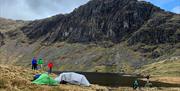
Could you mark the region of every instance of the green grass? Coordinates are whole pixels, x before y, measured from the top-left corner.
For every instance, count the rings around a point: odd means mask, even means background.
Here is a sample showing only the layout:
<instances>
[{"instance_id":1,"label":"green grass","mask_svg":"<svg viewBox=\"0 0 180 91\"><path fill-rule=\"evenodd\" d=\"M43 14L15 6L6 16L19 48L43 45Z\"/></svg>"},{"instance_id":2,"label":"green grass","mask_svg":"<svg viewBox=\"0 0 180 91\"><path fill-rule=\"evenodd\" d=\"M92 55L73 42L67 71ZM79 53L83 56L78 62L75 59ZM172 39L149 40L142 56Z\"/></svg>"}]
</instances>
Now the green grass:
<instances>
[{"instance_id":1,"label":"green grass","mask_svg":"<svg viewBox=\"0 0 180 91\"><path fill-rule=\"evenodd\" d=\"M147 73L152 75L165 76L176 76L174 77L179 76L180 76L180 60L179 59L177 60L173 60L175 61L170 60L162 61L155 63L143 66L142 68L138 70L140 73Z\"/></svg>"}]
</instances>

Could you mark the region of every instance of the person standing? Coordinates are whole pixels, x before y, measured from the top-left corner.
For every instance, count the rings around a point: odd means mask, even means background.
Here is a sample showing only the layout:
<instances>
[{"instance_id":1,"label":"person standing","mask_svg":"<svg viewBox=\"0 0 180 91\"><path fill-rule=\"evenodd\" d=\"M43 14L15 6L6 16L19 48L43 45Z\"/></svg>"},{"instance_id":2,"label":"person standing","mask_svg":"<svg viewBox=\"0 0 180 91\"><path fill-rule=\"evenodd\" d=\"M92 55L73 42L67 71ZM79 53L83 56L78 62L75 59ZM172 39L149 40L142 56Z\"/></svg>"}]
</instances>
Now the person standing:
<instances>
[{"instance_id":1,"label":"person standing","mask_svg":"<svg viewBox=\"0 0 180 91\"><path fill-rule=\"evenodd\" d=\"M37 65L38 64L40 69L42 69L43 63L44 63L42 58L38 59Z\"/></svg>"},{"instance_id":2,"label":"person standing","mask_svg":"<svg viewBox=\"0 0 180 91\"><path fill-rule=\"evenodd\" d=\"M48 63L49 73L51 74L52 73L53 63L51 62Z\"/></svg>"},{"instance_id":3,"label":"person standing","mask_svg":"<svg viewBox=\"0 0 180 91\"><path fill-rule=\"evenodd\" d=\"M37 70L37 60L35 56L32 60L32 68L33 70Z\"/></svg>"},{"instance_id":4,"label":"person standing","mask_svg":"<svg viewBox=\"0 0 180 91\"><path fill-rule=\"evenodd\" d=\"M148 75L146 76L147 84L149 84L149 81L150 75Z\"/></svg>"}]
</instances>

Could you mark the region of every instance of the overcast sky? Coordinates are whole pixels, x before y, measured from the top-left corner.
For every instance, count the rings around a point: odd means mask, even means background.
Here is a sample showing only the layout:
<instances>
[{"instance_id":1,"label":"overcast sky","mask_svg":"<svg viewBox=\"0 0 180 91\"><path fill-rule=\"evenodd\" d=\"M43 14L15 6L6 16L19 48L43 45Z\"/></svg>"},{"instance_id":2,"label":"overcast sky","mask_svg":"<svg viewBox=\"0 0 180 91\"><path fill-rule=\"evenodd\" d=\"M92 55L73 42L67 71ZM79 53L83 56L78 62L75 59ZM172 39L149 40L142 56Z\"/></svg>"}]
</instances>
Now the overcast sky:
<instances>
[{"instance_id":1,"label":"overcast sky","mask_svg":"<svg viewBox=\"0 0 180 91\"><path fill-rule=\"evenodd\" d=\"M84 4L88 2L90 0L0 0L0 17L8 18L12 19L29 20L40 19L52 16L58 14L62 13L63 14L72 12L75 9L73 8L78 8L79 6ZM158 6L168 11L171 11L176 13L180 13L180 0L146 0L151 2L157 6Z\"/></svg>"},{"instance_id":2,"label":"overcast sky","mask_svg":"<svg viewBox=\"0 0 180 91\"><path fill-rule=\"evenodd\" d=\"M12 19L16 19L31 20L44 18L52 16L58 14L62 13L63 14L72 12L75 9L73 8L78 8L79 6L84 4L88 2L88 0L0 0L0 17L3 17Z\"/></svg>"}]
</instances>

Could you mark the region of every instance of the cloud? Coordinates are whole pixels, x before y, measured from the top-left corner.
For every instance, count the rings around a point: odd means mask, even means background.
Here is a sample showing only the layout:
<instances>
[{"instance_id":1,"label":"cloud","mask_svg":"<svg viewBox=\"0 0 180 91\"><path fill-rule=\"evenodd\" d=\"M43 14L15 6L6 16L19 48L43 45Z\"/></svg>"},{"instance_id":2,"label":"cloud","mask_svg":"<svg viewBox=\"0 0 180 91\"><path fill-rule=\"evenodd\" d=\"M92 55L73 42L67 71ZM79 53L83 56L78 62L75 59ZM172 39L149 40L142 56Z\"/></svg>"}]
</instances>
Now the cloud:
<instances>
[{"instance_id":1,"label":"cloud","mask_svg":"<svg viewBox=\"0 0 180 91\"><path fill-rule=\"evenodd\" d=\"M63 14L72 12L74 9L75 8L79 7L79 6L84 4L88 2L90 0L0 0L0 17L3 17L12 19L16 19L31 20L44 18L58 14L62 13Z\"/></svg>"},{"instance_id":2,"label":"cloud","mask_svg":"<svg viewBox=\"0 0 180 91\"><path fill-rule=\"evenodd\" d=\"M175 13L177 13L178 10L177 9L180 5L180 4L179 0L145 0L149 2L150 2L159 7L167 11L171 11ZM176 7L175 8L175 6L176 6Z\"/></svg>"},{"instance_id":3,"label":"cloud","mask_svg":"<svg viewBox=\"0 0 180 91\"><path fill-rule=\"evenodd\" d=\"M180 6L177 6L173 8L172 11L173 12L178 13L176 14L180 14Z\"/></svg>"}]
</instances>

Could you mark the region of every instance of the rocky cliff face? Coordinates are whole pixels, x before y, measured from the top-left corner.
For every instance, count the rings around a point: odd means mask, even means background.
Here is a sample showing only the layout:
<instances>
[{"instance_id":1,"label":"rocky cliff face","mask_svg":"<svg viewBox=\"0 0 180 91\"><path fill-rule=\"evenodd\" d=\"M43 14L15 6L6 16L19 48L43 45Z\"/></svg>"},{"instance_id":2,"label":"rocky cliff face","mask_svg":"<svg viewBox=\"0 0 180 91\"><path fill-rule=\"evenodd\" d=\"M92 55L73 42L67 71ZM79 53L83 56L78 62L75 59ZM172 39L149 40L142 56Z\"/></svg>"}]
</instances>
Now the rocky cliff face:
<instances>
[{"instance_id":1,"label":"rocky cliff face","mask_svg":"<svg viewBox=\"0 0 180 91\"><path fill-rule=\"evenodd\" d=\"M142 26L141 27L138 31L133 34L128 41L130 45L131 44L144 43L144 44L149 45L166 44L164 43L176 44L180 42L180 15L175 15L167 13L156 13Z\"/></svg>"},{"instance_id":2,"label":"rocky cliff face","mask_svg":"<svg viewBox=\"0 0 180 91\"><path fill-rule=\"evenodd\" d=\"M141 1L131 0L93 0L86 4L80 7L73 12L69 14L65 15L58 15L42 20L35 21L31 23L27 26L22 29L25 34L32 40L36 40L40 38L44 41L50 43L57 41L80 42L90 42L107 41L111 41L115 43L119 43L128 40L128 44L134 44L139 42L149 44L153 44L171 42L179 42L179 35L178 30L180 27L179 22L180 22L179 18L180 16L170 13L164 11L157 7L156 7L149 3Z\"/></svg>"}]
</instances>

